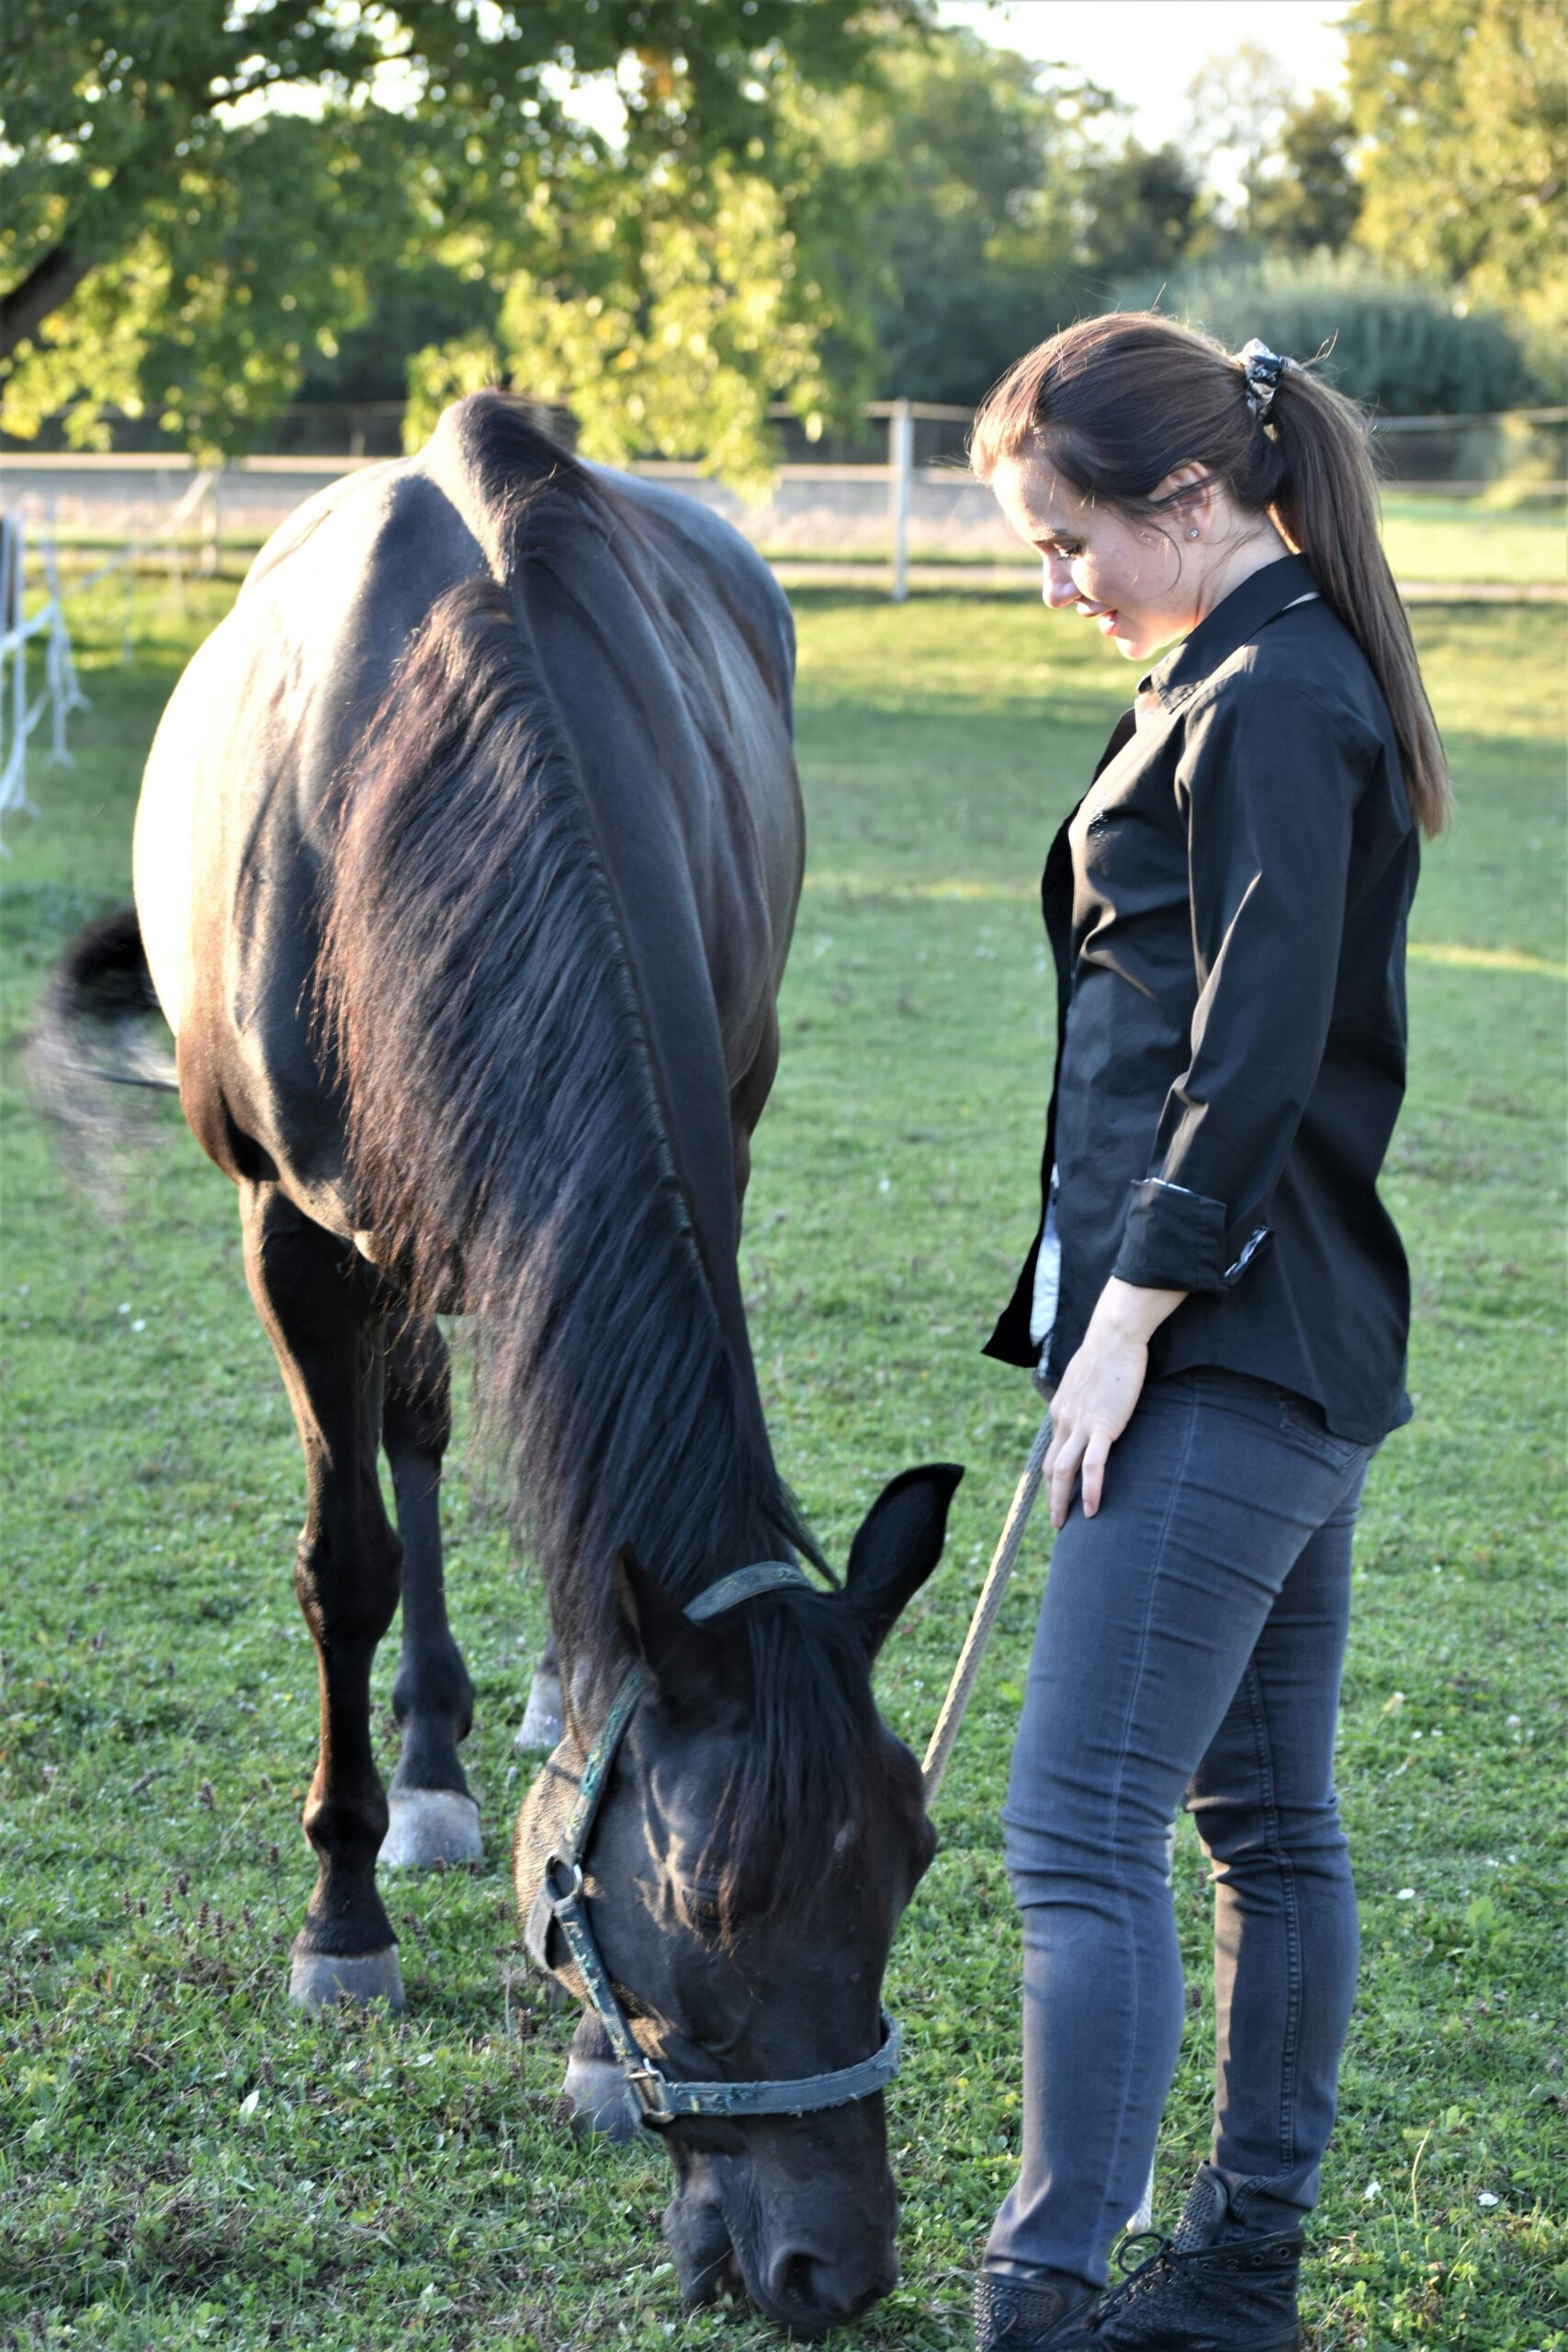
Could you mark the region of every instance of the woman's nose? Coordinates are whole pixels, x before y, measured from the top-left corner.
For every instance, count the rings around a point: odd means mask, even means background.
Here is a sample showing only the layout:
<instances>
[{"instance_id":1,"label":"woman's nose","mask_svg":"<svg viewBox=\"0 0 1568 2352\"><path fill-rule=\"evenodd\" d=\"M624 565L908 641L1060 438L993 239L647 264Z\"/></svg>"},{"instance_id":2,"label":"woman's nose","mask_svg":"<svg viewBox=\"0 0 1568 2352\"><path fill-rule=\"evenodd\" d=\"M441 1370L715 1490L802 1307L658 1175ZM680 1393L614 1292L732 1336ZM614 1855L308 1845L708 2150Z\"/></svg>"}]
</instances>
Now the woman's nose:
<instances>
[{"instance_id":1,"label":"woman's nose","mask_svg":"<svg viewBox=\"0 0 1568 2352\"><path fill-rule=\"evenodd\" d=\"M1055 610L1077 602L1078 592L1071 580L1070 568L1048 557L1043 563L1042 595L1047 608Z\"/></svg>"}]
</instances>

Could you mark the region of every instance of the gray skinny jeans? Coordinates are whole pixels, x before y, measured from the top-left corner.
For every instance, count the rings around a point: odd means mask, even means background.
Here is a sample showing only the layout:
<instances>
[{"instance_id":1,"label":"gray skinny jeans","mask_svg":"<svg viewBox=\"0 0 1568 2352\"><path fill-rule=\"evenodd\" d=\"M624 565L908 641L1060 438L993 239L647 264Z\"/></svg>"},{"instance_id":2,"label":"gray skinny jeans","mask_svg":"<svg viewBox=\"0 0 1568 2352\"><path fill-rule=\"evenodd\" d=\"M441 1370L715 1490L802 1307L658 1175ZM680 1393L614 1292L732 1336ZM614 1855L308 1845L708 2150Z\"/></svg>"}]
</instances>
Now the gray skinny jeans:
<instances>
[{"instance_id":1,"label":"gray skinny jeans","mask_svg":"<svg viewBox=\"0 0 1568 2352\"><path fill-rule=\"evenodd\" d=\"M999 2210L986 2251L986 2268L1021 2277L1049 2268L1103 2284L1111 2242L1143 2195L1181 2036L1183 1989L1167 1861L1167 1826L1184 1800L1212 1862L1215 1899L1216 2075L1212 2162L1227 2177L1238 2217L1258 2233L1295 2224L1314 2201L1359 1956L1355 1894L1332 1780L1332 1749L1348 1623L1352 1529L1372 1446L1330 1434L1314 1406L1274 1385L1204 1367L1150 1383L1109 1460L1100 1511L1086 1520L1077 1501L1055 1539L1004 1809L1008 1866L1022 1917L1024 2111L1020 2177Z\"/></svg>"}]
</instances>

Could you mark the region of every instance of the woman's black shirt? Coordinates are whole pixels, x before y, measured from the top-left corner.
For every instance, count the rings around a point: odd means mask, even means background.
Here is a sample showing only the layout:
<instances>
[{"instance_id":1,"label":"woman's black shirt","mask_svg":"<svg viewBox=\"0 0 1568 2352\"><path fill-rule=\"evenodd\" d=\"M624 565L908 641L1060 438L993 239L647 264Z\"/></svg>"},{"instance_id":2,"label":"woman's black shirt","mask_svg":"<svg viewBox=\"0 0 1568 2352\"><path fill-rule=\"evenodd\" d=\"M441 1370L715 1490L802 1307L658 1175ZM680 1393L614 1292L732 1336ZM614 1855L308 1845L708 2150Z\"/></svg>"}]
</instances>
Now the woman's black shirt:
<instances>
[{"instance_id":1,"label":"woman's black shirt","mask_svg":"<svg viewBox=\"0 0 1568 2352\"><path fill-rule=\"evenodd\" d=\"M1150 1377L1204 1363L1267 1378L1317 1402L1333 1431L1371 1442L1411 1416L1404 1381L1410 1297L1404 1253L1375 1185L1404 1093L1406 1040L1404 947L1419 856L1389 711L1360 647L1318 595L1306 560L1290 556L1248 577L1151 673L1114 732L1091 786L1051 844L1042 900L1058 981L1058 1041L1042 1176L1056 1171L1061 1283L1043 1376L1059 1381L1108 1276L1190 1293L1150 1343ZM1039 1237L986 1351L1009 1363L1033 1365L1030 1327Z\"/></svg>"}]
</instances>

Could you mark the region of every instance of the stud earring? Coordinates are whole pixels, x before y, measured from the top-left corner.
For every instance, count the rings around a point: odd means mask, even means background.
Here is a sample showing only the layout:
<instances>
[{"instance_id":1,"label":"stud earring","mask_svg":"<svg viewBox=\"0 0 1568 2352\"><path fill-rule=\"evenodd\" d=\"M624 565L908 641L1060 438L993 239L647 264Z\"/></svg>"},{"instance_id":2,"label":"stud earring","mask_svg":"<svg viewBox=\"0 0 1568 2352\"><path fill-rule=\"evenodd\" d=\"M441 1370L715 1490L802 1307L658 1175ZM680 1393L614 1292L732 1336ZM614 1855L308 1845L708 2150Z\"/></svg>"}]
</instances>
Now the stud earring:
<instances>
[{"instance_id":1,"label":"stud earring","mask_svg":"<svg viewBox=\"0 0 1568 2352\"><path fill-rule=\"evenodd\" d=\"M1200 535L1199 530L1195 527L1188 529L1187 537L1191 540L1196 540Z\"/></svg>"}]
</instances>

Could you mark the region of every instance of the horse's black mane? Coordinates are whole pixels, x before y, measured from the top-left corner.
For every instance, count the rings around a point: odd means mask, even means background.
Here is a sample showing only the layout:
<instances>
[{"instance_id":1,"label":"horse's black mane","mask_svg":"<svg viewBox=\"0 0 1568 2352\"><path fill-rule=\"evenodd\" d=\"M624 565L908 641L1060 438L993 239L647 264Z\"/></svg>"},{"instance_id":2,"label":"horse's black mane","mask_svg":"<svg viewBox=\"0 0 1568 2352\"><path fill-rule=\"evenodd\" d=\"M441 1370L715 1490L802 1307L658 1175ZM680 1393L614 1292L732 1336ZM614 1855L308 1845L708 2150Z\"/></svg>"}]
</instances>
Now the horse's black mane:
<instances>
[{"instance_id":1,"label":"horse's black mane","mask_svg":"<svg viewBox=\"0 0 1568 2352\"><path fill-rule=\"evenodd\" d=\"M601 1691L625 1660L610 1569L623 1542L678 1600L757 1556L820 1555L772 1459L750 1364L723 1329L664 1120L648 1031L574 759L513 585L523 564L547 564L570 594L573 554L588 533L622 540L628 527L589 473L499 396L482 396L461 412L466 459L480 488L497 576L468 579L438 599L343 777L341 820L326 879L321 1004L347 1108L349 1158L360 1215L420 1309L450 1294L455 1276L476 1332L481 1434L510 1464L519 1525L542 1566L565 1659ZM830 1603L804 1595L746 1605L757 1709L755 1763L737 1794L737 1836L768 1833L792 1847L791 1822L855 1766L873 1720L863 1670L852 1699L851 1651ZM605 691L620 691L606 648Z\"/></svg>"}]
</instances>

